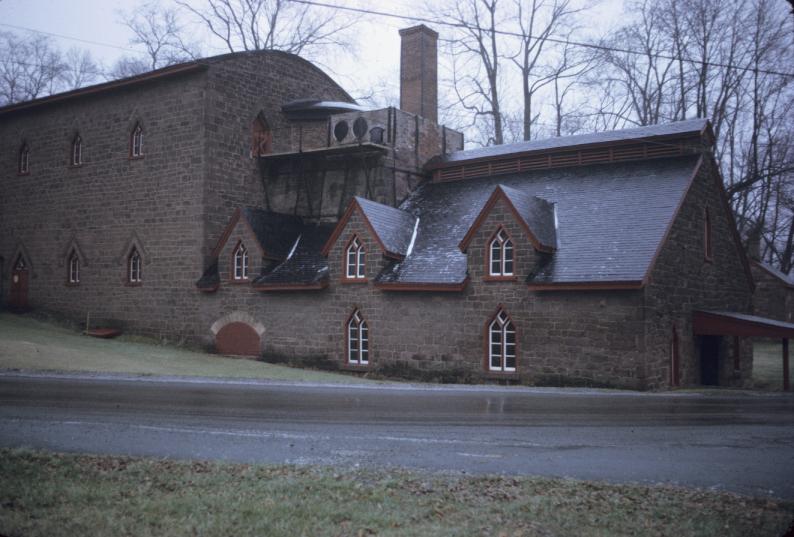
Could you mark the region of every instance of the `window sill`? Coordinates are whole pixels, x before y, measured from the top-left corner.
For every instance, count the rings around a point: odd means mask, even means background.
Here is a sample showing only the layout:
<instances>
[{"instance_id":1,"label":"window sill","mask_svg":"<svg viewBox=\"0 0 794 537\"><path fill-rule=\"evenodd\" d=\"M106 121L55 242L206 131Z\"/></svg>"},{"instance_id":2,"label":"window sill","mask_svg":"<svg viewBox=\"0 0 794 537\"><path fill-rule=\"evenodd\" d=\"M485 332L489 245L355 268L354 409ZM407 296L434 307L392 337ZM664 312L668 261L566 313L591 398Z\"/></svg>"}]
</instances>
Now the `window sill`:
<instances>
[{"instance_id":1,"label":"window sill","mask_svg":"<svg viewBox=\"0 0 794 537\"><path fill-rule=\"evenodd\" d=\"M364 284L368 283L368 279L366 278L342 278L339 283L346 284Z\"/></svg>"},{"instance_id":2,"label":"window sill","mask_svg":"<svg viewBox=\"0 0 794 537\"><path fill-rule=\"evenodd\" d=\"M22 172L23 171L18 171L17 175L20 176L26 176L30 175L30 171Z\"/></svg>"},{"instance_id":3,"label":"window sill","mask_svg":"<svg viewBox=\"0 0 794 537\"><path fill-rule=\"evenodd\" d=\"M69 164L67 167L67 168L72 169L77 169L83 167L83 163L78 163L80 164Z\"/></svg>"},{"instance_id":4,"label":"window sill","mask_svg":"<svg viewBox=\"0 0 794 537\"><path fill-rule=\"evenodd\" d=\"M711 264L714 262L713 256L704 256L704 262Z\"/></svg>"},{"instance_id":5,"label":"window sill","mask_svg":"<svg viewBox=\"0 0 794 537\"><path fill-rule=\"evenodd\" d=\"M232 285L243 285L250 284L252 280L250 278L246 278L244 279L232 279L228 280L228 283Z\"/></svg>"},{"instance_id":6,"label":"window sill","mask_svg":"<svg viewBox=\"0 0 794 537\"><path fill-rule=\"evenodd\" d=\"M66 287L78 287L80 286L80 282L68 282L69 281L65 282L65 284Z\"/></svg>"},{"instance_id":7,"label":"window sill","mask_svg":"<svg viewBox=\"0 0 794 537\"><path fill-rule=\"evenodd\" d=\"M340 370L346 371L357 372L361 372L370 370L371 366L371 362L366 364L353 364L346 362L340 366Z\"/></svg>"},{"instance_id":8,"label":"window sill","mask_svg":"<svg viewBox=\"0 0 794 537\"><path fill-rule=\"evenodd\" d=\"M128 158L128 160L142 160L144 157L144 155L136 155L138 156L129 155Z\"/></svg>"},{"instance_id":9,"label":"window sill","mask_svg":"<svg viewBox=\"0 0 794 537\"><path fill-rule=\"evenodd\" d=\"M518 371L497 371L487 370L484 376L489 379L519 379L520 377Z\"/></svg>"},{"instance_id":10,"label":"window sill","mask_svg":"<svg viewBox=\"0 0 794 537\"><path fill-rule=\"evenodd\" d=\"M125 284L126 287L139 287L143 285L143 282L141 281L134 282L126 281Z\"/></svg>"},{"instance_id":11,"label":"window sill","mask_svg":"<svg viewBox=\"0 0 794 537\"><path fill-rule=\"evenodd\" d=\"M514 275L506 276L485 275L483 277L483 281L490 282L514 282L518 281L518 277Z\"/></svg>"}]
</instances>

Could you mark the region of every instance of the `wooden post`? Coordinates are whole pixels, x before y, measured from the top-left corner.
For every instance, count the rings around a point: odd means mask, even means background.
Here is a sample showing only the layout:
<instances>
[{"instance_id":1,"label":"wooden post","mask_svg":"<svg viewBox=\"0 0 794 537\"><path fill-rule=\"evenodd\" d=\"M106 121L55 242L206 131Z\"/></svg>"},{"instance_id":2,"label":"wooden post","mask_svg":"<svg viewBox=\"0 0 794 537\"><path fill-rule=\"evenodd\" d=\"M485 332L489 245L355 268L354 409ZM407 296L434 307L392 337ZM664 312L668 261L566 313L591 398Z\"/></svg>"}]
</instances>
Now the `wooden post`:
<instances>
[{"instance_id":1,"label":"wooden post","mask_svg":"<svg viewBox=\"0 0 794 537\"><path fill-rule=\"evenodd\" d=\"M783 391L791 391L791 386L789 386L788 375L788 338L783 340Z\"/></svg>"}]
</instances>

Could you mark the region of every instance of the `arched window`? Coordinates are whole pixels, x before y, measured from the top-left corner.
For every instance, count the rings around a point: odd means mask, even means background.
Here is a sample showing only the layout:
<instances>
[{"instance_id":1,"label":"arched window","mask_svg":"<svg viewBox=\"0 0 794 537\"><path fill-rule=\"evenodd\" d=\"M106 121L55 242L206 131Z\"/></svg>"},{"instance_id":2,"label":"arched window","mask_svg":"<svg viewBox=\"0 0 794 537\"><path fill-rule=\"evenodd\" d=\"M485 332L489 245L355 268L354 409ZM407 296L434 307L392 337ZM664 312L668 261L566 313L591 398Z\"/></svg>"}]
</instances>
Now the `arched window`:
<instances>
[{"instance_id":1,"label":"arched window","mask_svg":"<svg viewBox=\"0 0 794 537\"><path fill-rule=\"evenodd\" d=\"M241 242L235 250L233 256L234 280L248 280L248 273L249 259L247 250Z\"/></svg>"},{"instance_id":2,"label":"arched window","mask_svg":"<svg viewBox=\"0 0 794 537\"><path fill-rule=\"evenodd\" d=\"M368 328L367 324L357 309L350 318L347 324L347 345L348 363L355 365L365 365L369 363L369 351Z\"/></svg>"},{"instance_id":3,"label":"arched window","mask_svg":"<svg viewBox=\"0 0 794 537\"><path fill-rule=\"evenodd\" d=\"M490 242L489 269L490 276L513 276L514 254L513 243L503 228L500 228Z\"/></svg>"},{"instance_id":4,"label":"arched window","mask_svg":"<svg viewBox=\"0 0 794 537\"><path fill-rule=\"evenodd\" d=\"M346 279L364 279L366 275L365 268L365 261L366 253L363 246L357 237L354 236L348 245L346 252Z\"/></svg>"},{"instance_id":5,"label":"arched window","mask_svg":"<svg viewBox=\"0 0 794 537\"><path fill-rule=\"evenodd\" d=\"M77 166L82 164L82 142L81 138L78 133L74 138L72 143L71 158L71 166Z\"/></svg>"},{"instance_id":6,"label":"arched window","mask_svg":"<svg viewBox=\"0 0 794 537\"><path fill-rule=\"evenodd\" d=\"M130 142L130 153L131 157L139 157L143 156L143 130L140 124L141 123L137 123L131 133Z\"/></svg>"},{"instance_id":7,"label":"arched window","mask_svg":"<svg viewBox=\"0 0 794 537\"><path fill-rule=\"evenodd\" d=\"M265 155L272 152L272 133L266 120L260 115L252 122L252 133L251 156L254 157Z\"/></svg>"},{"instance_id":8,"label":"arched window","mask_svg":"<svg viewBox=\"0 0 794 537\"><path fill-rule=\"evenodd\" d=\"M29 162L30 152L29 147L27 143L23 143L21 147L19 152L18 167L18 173L23 174L29 173Z\"/></svg>"},{"instance_id":9,"label":"arched window","mask_svg":"<svg viewBox=\"0 0 794 537\"><path fill-rule=\"evenodd\" d=\"M706 260L712 260L713 256L712 233L712 229L710 212L708 206L704 210L704 255Z\"/></svg>"},{"instance_id":10,"label":"arched window","mask_svg":"<svg viewBox=\"0 0 794 537\"><path fill-rule=\"evenodd\" d=\"M128 282L133 283L138 283L142 282L142 267L141 256L134 246L128 257Z\"/></svg>"},{"instance_id":11,"label":"arched window","mask_svg":"<svg viewBox=\"0 0 794 537\"><path fill-rule=\"evenodd\" d=\"M504 310L500 309L488 326L488 336L489 340L488 349L488 358L489 370L493 371L512 372L516 370L516 334L514 325Z\"/></svg>"},{"instance_id":12,"label":"arched window","mask_svg":"<svg viewBox=\"0 0 794 537\"><path fill-rule=\"evenodd\" d=\"M69 255L68 262L68 282L71 284L78 284L80 280L80 261L78 255L73 249Z\"/></svg>"}]
</instances>

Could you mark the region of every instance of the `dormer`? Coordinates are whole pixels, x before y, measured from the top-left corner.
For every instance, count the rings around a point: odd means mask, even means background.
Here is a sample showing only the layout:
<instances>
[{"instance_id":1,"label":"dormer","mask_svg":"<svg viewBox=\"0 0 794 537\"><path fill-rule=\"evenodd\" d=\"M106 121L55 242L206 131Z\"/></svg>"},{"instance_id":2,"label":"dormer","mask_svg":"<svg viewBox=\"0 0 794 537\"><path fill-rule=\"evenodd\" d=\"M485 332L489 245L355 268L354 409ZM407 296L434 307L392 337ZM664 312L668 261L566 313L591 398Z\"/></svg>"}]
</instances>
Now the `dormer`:
<instances>
[{"instance_id":1,"label":"dormer","mask_svg":"<svg viewBox=\"0 0 794 537\"><path fill-rule=\"evenodd\" d=\"M459 245L461 251L468 254L469 277L486 281L522 281L557 248L556 217L554 204L510 187L497 185L478 213Z\"/></svg>"}]
</instances>

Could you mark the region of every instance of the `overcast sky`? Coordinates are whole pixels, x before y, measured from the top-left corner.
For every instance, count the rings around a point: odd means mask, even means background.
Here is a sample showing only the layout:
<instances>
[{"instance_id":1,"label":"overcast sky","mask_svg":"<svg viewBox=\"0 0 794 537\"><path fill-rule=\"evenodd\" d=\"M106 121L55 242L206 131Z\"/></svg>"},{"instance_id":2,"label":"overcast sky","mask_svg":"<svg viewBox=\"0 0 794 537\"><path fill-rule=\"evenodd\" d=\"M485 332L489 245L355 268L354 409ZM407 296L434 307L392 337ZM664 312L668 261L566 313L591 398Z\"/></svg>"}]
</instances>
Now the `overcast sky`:
<instances>
[{"instance_id":1,"label":"overcast sky","mask_svg":"<svg viewBox=\"0 0 794 537\"><path fill-rule=\"evenodd\" d=\"M10 25L65 36L52 38L65 50L73 46L89 49L95 58L108 67L122 54L136 54L136 49L128 43L132 33L120 21L119 11L131 11L142 4L142 0L0 0L0 29L26 32ZM413 26L415 22L382 17L361 20L355 27L356 47L355 58L338 55L324 66L344 87L354 93L360 88L387 87L393 95L398 95L399 53L398 28ZM591 10L588 22L591 31L596 32L616 21L619 17L622 0L601 0ZM359 7L374 7L379 10L404 14L417 14L416 0L390 0L378 3L359 0L328 0L331 4ZM210 55L227 52L216 44L214 49L206 39L202 46ZM170 5L172 0L160 0L165 5ZM445 28L436 28L443 35ZM137 54L143 55L139 46Z\"/></svg>"}]
</instances>

